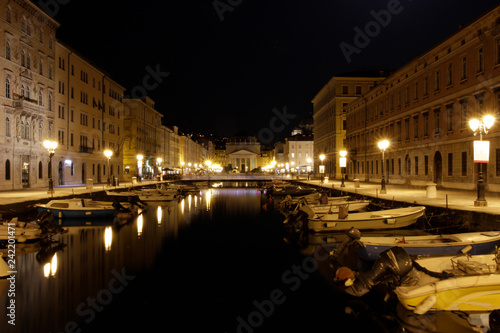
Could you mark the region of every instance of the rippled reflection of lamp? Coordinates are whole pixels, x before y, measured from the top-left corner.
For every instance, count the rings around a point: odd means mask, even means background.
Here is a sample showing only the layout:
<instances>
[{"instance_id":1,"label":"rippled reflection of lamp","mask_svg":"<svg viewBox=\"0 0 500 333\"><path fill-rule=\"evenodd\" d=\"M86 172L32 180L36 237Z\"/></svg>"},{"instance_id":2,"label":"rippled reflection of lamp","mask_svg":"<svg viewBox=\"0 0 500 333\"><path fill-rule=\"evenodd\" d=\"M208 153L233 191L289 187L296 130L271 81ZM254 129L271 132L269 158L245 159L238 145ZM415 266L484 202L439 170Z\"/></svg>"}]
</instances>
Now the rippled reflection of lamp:
<instances>
[{"instance_id":1,"label":"rippled reflection of lamp","mask_svg":"<svg viewBox=\"0 0 500 333\"><path fill-rule=\"evenodd\" d=\"M54 253L52 260L44 265L44 275L47 279L50 276L55 277L55 275L57 271L58 260L57 257L57 253Z\"/></svg>"},{"instance_id":2,"label":"rippled reflection of lamp","mask_svg":"<svg viewBox=\"0 0 500 333\"><path fill-rule=\"evenodd\" d=\"M109 226L105 228L104 237L105 252L109 252L111 250L112 240L112 228L113 227Z\"/></svg>"}]
</instances>

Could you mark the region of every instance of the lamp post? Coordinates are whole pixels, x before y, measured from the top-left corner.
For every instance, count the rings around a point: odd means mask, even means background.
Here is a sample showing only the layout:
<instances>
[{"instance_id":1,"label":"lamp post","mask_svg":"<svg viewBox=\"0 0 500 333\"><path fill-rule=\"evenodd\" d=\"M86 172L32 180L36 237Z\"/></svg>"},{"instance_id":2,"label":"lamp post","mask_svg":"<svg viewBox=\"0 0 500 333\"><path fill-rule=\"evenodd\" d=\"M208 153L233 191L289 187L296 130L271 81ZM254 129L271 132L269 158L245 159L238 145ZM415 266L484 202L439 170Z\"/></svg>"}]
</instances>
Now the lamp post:
<instances>
[{"instance_id":1,"label":"lamp post","mask_svg":"<svg viewBox=\"0 0 500 333\"><path fill-rule=\"evenodd\" d=\"M323 162L325 158L325 156L326 155L322 154L319 156L321 163L321 165L319 167L319 172L321 176L321 183L325 182L324 181L325 166L324 166Z\"/></svg>"},{"instance_id":2,"label":"lamp post","mask_svg":"<svg viewBox=\"0 0 500 333\"><path fill-rule=\"evenodd\" d=\"M43 144L46 149L48 150L49 156L49 185L48 194L53 194L54 190L53 188L52 167L52 159L55 153L55 149L57 148L58 143L55 141L46 140Z\"/></svg>"},{"instance_id":3,"label":"lamp post","mask_svg":"<svg viewBox=\"0 0 500 333\"><path fill-rule=\"evenodd\" d=\"M341 170L341 187L345 187L344 181L346 164L346 159L347 151L343 150L339 152L339 153L341 157L339 159L339 164L342 169Z\"/></svg>"},{"instance_id":4,"label":"lamp post","mask_svg":"<svg viewBox=\"0 0 500 333\"><path fill-rule=\"evenodd\" d=\"M159 174L158 181L161 181L162 179L162 163L163 159L160 157L158 157L157 160L158 170Z\"/></svg>"},{"instance_id":5,"label":"lamp post","mask_svg":"<svg viewBox=\"0 0 500 333\"><path fill-rule=\"evenodd\" d=\"M140 182L141 180L141 171L143 170L139 170L142 168L142 161L144 157L140 154L138 155L137 156L137 181Z\"/></svg>"},{"instance_id":6,"label":"lamp post","mask_svg":"<svg viewBox=\"0 0 500 333\"><path fill-rule=\"evenodd\" d=\"M488 131L492 126L495 120L495 117L488 115L482 118L481 120L473 119L469 121L469 125L475 137L479 133L480 137L480 141L474 141L474 162L478 162L479 170L477 188L477 198L474 202L474 206L487 206L487 202L485 198L485 186L483 178L482 163L489 163L489 141L483 141L482 138L483 133L488 135Z\"/></svg>"},{"instance_id":7,"label":"lamp post","mask_svg":"<svg viewBox=\"0 0 500 333\"><path fill-rule=\"evenodd\" d=\"M384 164L385 160L384 155L385 151L388 147L389 146L389 142L388 140L384 140L380 142L379 141L378 146L382 152L382 157L381 170L382 174L381 187L380 193L382 194L386 194L387 193L385 183L385 179Z\"/></svg>"},{"instance_id":8,"label":"lamp post","mask_svg":"<svg viewBox=\"0 0 500 333\"><path fill-rule=\"evenodd\" d=\"M105 149L104 154L107 158L108 163L107 164L108 168L107 173L107 185L109 186L111 185L110 174L110 159L113 153L111 150L106 150Z\"/></svg>"}]
</instances>

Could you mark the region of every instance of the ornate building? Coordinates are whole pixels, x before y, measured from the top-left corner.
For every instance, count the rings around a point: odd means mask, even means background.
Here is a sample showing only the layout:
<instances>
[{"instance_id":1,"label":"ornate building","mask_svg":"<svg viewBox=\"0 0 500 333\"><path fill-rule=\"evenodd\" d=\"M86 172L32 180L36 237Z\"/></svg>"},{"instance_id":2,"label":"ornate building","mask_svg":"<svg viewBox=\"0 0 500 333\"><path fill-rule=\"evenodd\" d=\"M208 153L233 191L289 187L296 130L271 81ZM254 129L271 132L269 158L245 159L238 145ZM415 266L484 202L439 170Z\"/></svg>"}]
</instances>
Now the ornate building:
<instances>
[{"instance_id":1,"label":"ornate building","mask_svg":"<svg viewBox=\"0 0 500 333\"><path fill-rule=\"evenodd\" d=\"M14 1L0 0L0 28L2 32L0 39L0 61L3 69L0 74L3 85L0 91L0 147L0 190L47 186L48 182L49 154L42 144L44 140L56 137L57 133L54 127L56 104L55 61L56 43L55 34L59 24L29 1L18 0Z\"/></svg>"}]
</instances>

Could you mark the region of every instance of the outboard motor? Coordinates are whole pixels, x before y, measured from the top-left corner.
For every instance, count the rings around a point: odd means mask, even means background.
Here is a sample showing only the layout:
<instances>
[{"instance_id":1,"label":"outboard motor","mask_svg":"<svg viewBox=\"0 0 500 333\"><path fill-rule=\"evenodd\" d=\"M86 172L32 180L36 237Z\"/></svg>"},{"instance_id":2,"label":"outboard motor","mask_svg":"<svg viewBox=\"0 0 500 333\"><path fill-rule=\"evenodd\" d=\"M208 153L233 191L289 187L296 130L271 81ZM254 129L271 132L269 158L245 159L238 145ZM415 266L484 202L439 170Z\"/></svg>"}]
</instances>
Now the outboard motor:
<instances>
[{"instance_id":1,"label":"outboard motor","mask_svg":"<svg viewBox=\"0 0 500 333\"><path fill-rule=\"evenodd\" d=\"M346 232L347 236L341 244L341 245L334 249L330 252L330 256L335 260L341 255L342 255L346 248L351 244L357 241L359 242L359 240L361 236L361 232L357 229L353 227Z\"/></svg>"},{"instance_id":2,"label":"outboard motor","mask_svg":"<svg viewBox=\"0 0 500 333\"><path fill-rule=\"evenodd\" d=\"M412 261L409 255L405 249L401 247L393 247L381 253L379 259L376 261L371 270L359 274L353 284L345 290L348 293L355 296L362 296L369 292L373 286L382 283L399 283L403 277L411 271L413 267Z\"/></svg>"}]
</instances>

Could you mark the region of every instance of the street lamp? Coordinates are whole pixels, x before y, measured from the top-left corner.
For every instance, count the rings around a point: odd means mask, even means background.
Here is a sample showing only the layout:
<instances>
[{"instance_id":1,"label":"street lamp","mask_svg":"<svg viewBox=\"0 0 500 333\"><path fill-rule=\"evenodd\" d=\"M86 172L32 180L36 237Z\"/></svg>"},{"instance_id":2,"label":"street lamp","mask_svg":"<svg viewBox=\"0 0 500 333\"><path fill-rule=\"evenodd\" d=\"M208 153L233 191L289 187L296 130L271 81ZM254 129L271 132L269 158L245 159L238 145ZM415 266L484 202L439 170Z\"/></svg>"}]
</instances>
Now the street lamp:
<instances>
[{"instance_id":1,"label":"street lamp","mask_svg":"<svg viewBox=\"0 0 500 333\"><path fill-rule=\"evenodd\" d=\"M341 172L341 187L345 187L344 180L345 171L346 165L346 159L347 151L343 150L339 152L339 153L341 157L339 159L339 164L342 169Z\"/></svg>"},{"instance_id":2,"label":"street lamp","mask_svg":"<svg viewBox=\"0 0 500 333\"><path fill-rule=\"evenodd\" d=\"M162 179L162 163L163 159L160 157L158 157L157 160L158 169L159 175L158 180L161 181Z\"/></svg>"},{"instance_id":3,"label":"street lamp","mask_svg":"<svg viewBox=\"0 0 500 333\"><path fill-rule=\"evenodd\" d=\"M113 153L111 150L106 150L105 149L104 154L107 158L108 162L107 179L107 185L109 186L111 185L110 176L110 159Z\"/></svg>"},{"instance_id":4,"label":"street lamp","mask_svg":"<svg viewBox=\"0 0 500 333\"><path fill-rule=\"evenodd\" d=\"M489 163L489 141L482 141L482 137L483 133L488 135L488 131L492 126L495 120L495 117L488 115L482 118L482 120L473 119L469 121L469 125L475 137L479 133L480 137L480 141L474 141L474 162L479 163L479 171L477 189L477 198L474 202L474 206L487 206L487 202L485 199L485 186L483 178L482 163Z\"/></svg>"},{"instance_id":5,"label":"street lamp","mask_svg":"<svg viewBox=\"0 0 500 333\"><path fill-rule=\"evenodd\" d=\"M381 189L380 193L382 194L386 194L387 193L385 185L385 181L384 164L385 160L384 155L385 151L388 147L389 145L389 141L387 140L383 140L378 143L378 147L381 149L382 153L382 161L381 166L382 176L381 185Z\"/></svg>"},{"instance_id":6,"label":"street lamp","mask_svg":"<svg viewBox=\"0 0 500 333\"><path fill-rule=\"evenodd\" d=\"M324 166L323 162L325 158L325 155L323 154L322 153L319 157L321 161L321 165L319 167L319 172L321 176L321 183L325 182L324 181L325 166Z\"/></svg>"},{"instance_id":7,"label":"street lamp","mask_svg":"<svg viewBox=\"0 0 500 333\"><path fill-rule=\"evenodd\" d=\"M46 140L43 144L46 149L48 150L49 156L49 186L48 193L52 195L54 191L53 187L52 168L52 157L53 157L55 153L55 149L57 148L59 142L55 141Z\"/></svg>"},{"instance_id":8,"label":"street lamp","mask_svg":"<svg viewBox=\"0 0 500 333\"><path fill-rule=\"evenodd\" d=\"M142 161L144 157L142 157L144 156L140 154L138 155L137 156L137 181L141 181L141 171L143 170L139 170L142 168Z\"/></svg>"}]
</instances>

